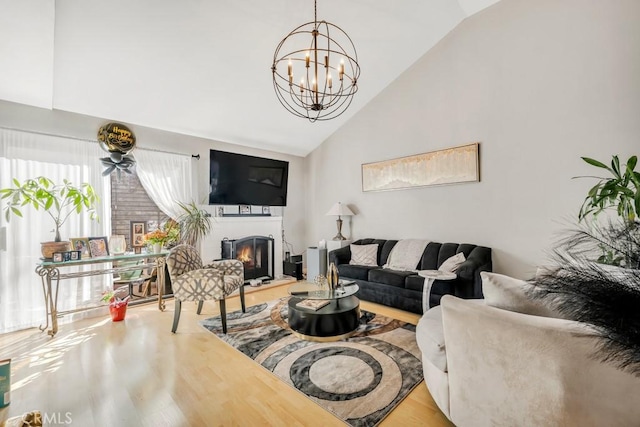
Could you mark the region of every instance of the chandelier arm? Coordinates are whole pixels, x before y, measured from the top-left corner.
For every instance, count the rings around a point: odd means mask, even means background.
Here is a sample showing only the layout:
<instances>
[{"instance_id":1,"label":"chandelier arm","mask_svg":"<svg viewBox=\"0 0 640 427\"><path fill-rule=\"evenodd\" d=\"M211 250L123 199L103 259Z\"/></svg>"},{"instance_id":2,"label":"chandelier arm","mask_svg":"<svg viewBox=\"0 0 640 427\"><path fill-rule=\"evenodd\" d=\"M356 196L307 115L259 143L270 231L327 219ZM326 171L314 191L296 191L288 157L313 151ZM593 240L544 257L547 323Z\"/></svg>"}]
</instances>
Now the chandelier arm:
<instances>
[{"instance_id":1,"label":"chandelier arm","mask_svg":"<svg viewBox=\"0 0 640 427\"><path fill-rule=\"evenodd\" d=\"M333 119L340 116L341 115L347 110L353 99L353 97L347 97L349 98L344 98L344 100L342 104L338 107L342 109L336 109L329 113L321 117L316 118L316 120L320 121L324 121ZM343 109L342 106L345 102L347 104L346 105Z\"/></svg>"},{"instance_id":2,"label":"chandelier arm","mask_svg":"<svg viewBox=\"0 0 640 427\"><path fill-rule=\"evenodd\" d=\"M326 106L334 105L339 98L349 96L357 91L357 86L349 85L345 87L342 81L339 88L335 92L329 91L318 91L319 94L326 97L328 96L331 102ZM297 92L299 87L298 85L289 85L289 80L275 71L274 74L274 85L281 90L289 92L291 90ZM297 97L300 101L300 106L311 106L312 103L303 101L301 97ZM304 87L306 91L309 92L308 87ZM282 84L278 83L282 80ZM308 95L304 97L308 99Z\"/></svg>"},{"instance_id":3,"label":"chandelier arm","mask_svg":"<svg viewBox=\"0 0 640 427\"><path fill-rule=\"evenodd\" d=\"M299 86L293 86L288 90L289 96L295 105L301 108L307 109L311 108L311 104L305 100L309 98L308 92L310 91L306 91L306 95L298 90ZM284 95L283 98L284 100Z\"/></svg>"},{"instance_id":4,"label":"chandelier arm","mask_svg":"<svg viewBox=\"0 0 640 427\"><path fill-rule=\"evenodd\" d=\"M283 107L291 113L301 118L307 118L307 115L303 114L296 110L291 107L283 98L280 92L276 90L278 100Z\"/></svg>"}]
</instances>

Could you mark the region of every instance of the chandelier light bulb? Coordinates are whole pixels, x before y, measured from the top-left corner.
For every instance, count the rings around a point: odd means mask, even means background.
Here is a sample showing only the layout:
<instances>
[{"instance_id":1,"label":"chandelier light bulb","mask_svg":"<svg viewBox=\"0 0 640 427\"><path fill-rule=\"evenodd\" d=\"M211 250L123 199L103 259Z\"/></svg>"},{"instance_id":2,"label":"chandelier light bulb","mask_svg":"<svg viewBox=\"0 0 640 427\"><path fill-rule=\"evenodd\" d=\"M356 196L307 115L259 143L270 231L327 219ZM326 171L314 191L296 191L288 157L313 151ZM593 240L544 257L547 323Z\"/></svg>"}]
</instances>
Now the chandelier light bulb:
<instances>
[{"instance_id":1,"label":"chandelier light bulb","mask_svg":"<svg viewBox=\"0 0 640 427\"><path fill-rule=\"evenodd\" d=\"M296 116L306 118L312 122L319 120L328 120L340 116L349 107L358 88L357 84L360 74L360 69L354 44L348 35L340 28L326 21L318 21L317 16L316 1L314 1L314 21L299 26L286 36L278 45L275 52L272 67L273 84L279 102L290 112ZM293 87L294 75L302 76L298 89ZM340 81L334 86L332 79L332 72L337 73Z\"/></svg>"}]
</instances>

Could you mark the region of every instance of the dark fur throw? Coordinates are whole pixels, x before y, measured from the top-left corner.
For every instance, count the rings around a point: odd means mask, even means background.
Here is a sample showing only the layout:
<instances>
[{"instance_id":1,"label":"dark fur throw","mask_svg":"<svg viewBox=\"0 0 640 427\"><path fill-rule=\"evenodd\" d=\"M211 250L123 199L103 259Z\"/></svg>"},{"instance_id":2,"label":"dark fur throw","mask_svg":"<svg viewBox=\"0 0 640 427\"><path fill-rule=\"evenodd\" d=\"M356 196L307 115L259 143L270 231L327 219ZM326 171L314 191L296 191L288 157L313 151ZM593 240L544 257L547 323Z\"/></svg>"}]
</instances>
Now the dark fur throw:
<instances>
[{"instance_id":1,"label":"dark fur throw","mask_svg":"<svg viewBox=\"0 0 640 427\"><path fill-rule=\"evenodd\" d=\"M603 340L597 352L603 361L615 364L618 368L640 377L640 223L611 223L604 227L588 229L579 229L571 232L561 240L553 255L556 266L547 269L530 282L535 286L530 293L531 297L541 299L559 311L567 318L593 325L602 335Z\"/></svg>"}]
</instances>

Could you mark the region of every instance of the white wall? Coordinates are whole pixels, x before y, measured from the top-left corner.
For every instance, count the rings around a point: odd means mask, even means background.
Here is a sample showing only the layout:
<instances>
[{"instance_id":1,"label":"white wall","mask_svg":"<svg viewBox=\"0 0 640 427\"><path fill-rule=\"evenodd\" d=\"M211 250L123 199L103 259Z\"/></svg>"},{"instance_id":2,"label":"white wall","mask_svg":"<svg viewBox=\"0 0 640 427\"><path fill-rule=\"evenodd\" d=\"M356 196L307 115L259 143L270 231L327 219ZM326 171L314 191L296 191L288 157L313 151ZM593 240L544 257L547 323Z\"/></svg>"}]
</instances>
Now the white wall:
<instances>
[{"instance_id":1,"label":"white wall","mask_svg":"<svg viewBox=\"0 0 640 427\"><path fill-rule=\"evenodd\" d=\"M535 272L535 266L544 262L558 232L574 223L583 198L594 182L571 177L597 173L579 158L581 155L608 161L614 153L625 159L640 152L640 27L637 23L640 7L637 0L504 0L466 20L307 158L308 198L307 244L335 235L335 220L323 215L337 200L356 208L359 213L343 228L354 237L401 238L420 237L438 241L467 242L493 247L494 271L525 278ZM481 183L394 191L362 193L360 164L446 148L476 141L481 143ZM361 86L376 70L367 70L363 60Z\"/></svg>"},{"instance_id":2,"label":"white wall","mask_svg":"<svg viewBox=\"0 0 640 427\"><path fill-rule=\"evenodd\" d=\"M295 253L302 253L305 247L304 182L304 159L300 157L245 147L133 125L128 125L136 135L138 147L155 149L186 154L200 155L200 159L196 162L198 201L207 200L209 183L209 149L216 149L288 161L289 165L289 175L287 208L282 208L283 226L287 241L293 245ZM55 110L41 109L4 101L0 101L0 126L29 131L41 132L92 140L96 140L97 129L110 120L86 116ZM280 208L275 208L276 214L280 215ZM280 236L274 236L277 240Z\"/></svg>"}]
</instances>

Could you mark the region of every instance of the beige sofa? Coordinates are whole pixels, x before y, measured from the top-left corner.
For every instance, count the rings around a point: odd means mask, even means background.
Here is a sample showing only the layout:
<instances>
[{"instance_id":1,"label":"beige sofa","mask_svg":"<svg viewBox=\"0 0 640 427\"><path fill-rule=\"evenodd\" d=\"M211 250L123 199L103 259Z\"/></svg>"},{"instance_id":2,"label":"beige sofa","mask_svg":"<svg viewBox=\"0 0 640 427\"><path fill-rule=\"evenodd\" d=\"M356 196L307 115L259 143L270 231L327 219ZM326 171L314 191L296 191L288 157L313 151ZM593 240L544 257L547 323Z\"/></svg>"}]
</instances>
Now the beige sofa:
<instances>
[{"instance_id":1,"label":"beige sofa","mask_svg":"<svg viewBox=\"0 0 640 427\"><path fill-rule=\"evenodd\" d=\"M437 404L447 417L458 426L640 426L640 378L622 371L609 363L604 363L593 357L599 341L593 330L587 325L573 321L530 314L498 308L492 305L523 309L518 311L541 311L544 315L545 309L522 299L523 294L514 299L513 291L515 280L504 276L483 273L483 287L487 300L465 300L450 296L443 296L441 305L426 312L417 325L417 341L422 352L423 366L426 385ZM485 281L507 282L506 290L485 286ZM504 294L496 299L497 293Z\"/></svg>"}]
</instances>

